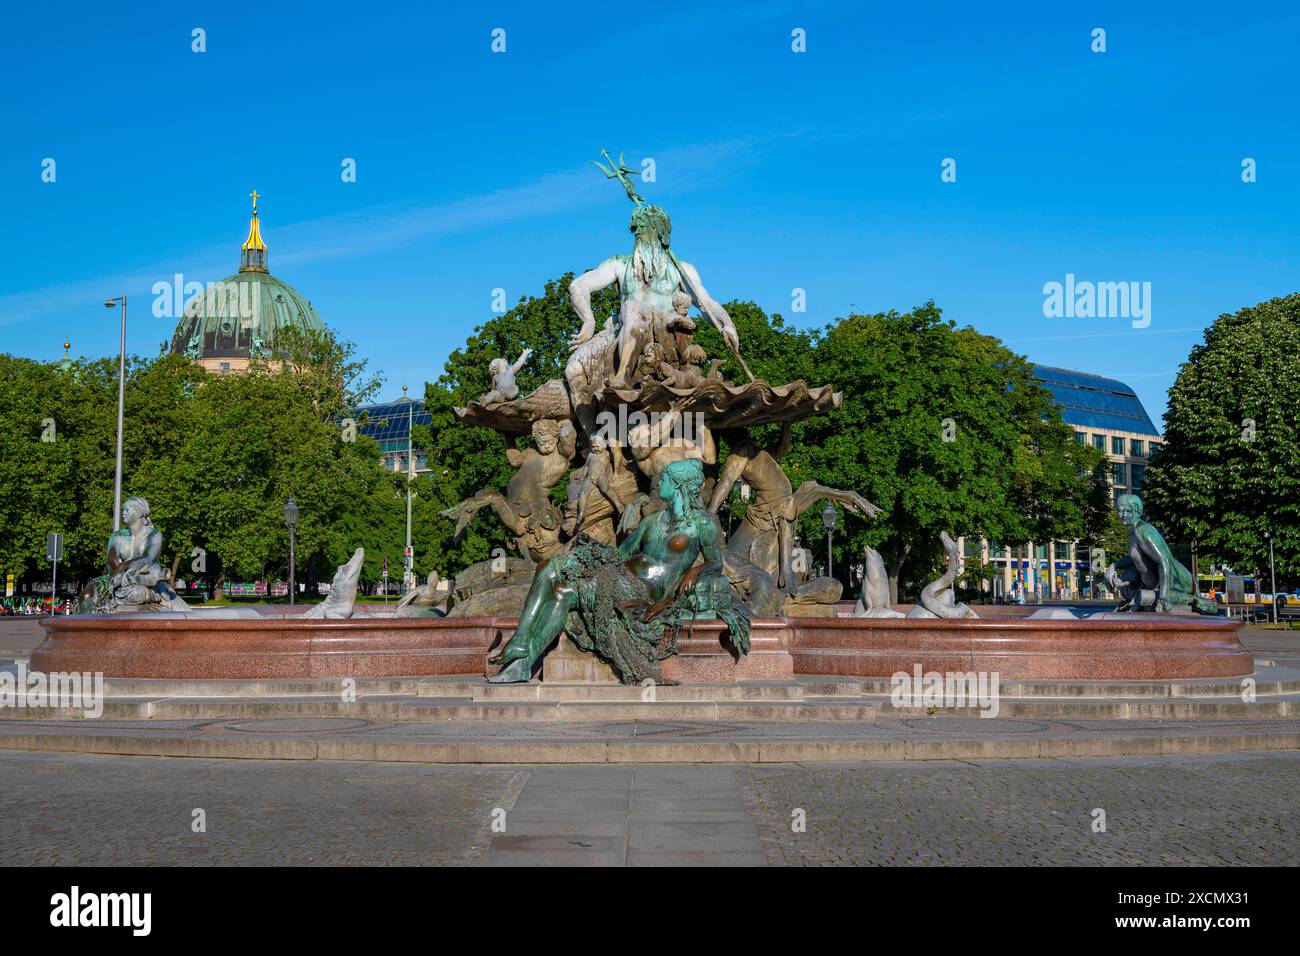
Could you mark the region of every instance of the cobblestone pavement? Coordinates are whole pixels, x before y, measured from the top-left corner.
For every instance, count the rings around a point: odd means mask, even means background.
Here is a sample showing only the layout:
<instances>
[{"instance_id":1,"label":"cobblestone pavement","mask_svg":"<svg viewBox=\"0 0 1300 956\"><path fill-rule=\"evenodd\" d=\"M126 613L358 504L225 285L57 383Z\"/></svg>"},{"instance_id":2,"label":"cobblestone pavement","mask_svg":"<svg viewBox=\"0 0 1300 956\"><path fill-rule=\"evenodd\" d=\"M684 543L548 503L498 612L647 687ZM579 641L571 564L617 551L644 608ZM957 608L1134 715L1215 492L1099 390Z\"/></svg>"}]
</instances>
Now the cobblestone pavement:
<instances>
[{"instance_id":1,"label":"cobblestone pavement","mask_svg":"<svg viewBox=\"0 0 1300 956\"><path fill-rule=\"evenodd\" d=\"M510 803L528 775L524 770L323 762L301 765L286 761L237 761L4 753L0 757L0 835L22 851L10 855L8 863L51 865L158 865L446 864L470 862L488 850L492 808ZM193 833L194 810L203 809L207 832Z\"/></svg>"},{"instance_id":2,"label":"cobblestone pavement","mask_svg":"<svg viewBox=\"0 0 1300 956\"><path fill-rule=\"evenodd\" d=\"M1300 753L1291 751L1268 755L1238 754L1168 757L884 764L787 768L739 767L742 788L761 832L769 862L797 865L1300 865ZM806 812L806 832L791 832L794 807ZM1104 810L1105 832L1093 832L1096 810Z\"/></svg>"},{"instance_id":3,"label":"cobblestone pavement","mask_svg":"<svg viewBox=\"0 0 1300 956\"><path fill-rule=\"evenodd\" d=\"M51 864L666 864L921 865L1300 864L1300 752L1142 758L745 766L712 765L487 767L276 761L234 761L0 752L0 838L21 849L21 862ZM192 832L194 809L205 810L207 832ZM1093 832L1094 809L1105 810L1106 832ZM806 827L796 833L794 811L802 809Z\"/></svg>"}]
</instances>

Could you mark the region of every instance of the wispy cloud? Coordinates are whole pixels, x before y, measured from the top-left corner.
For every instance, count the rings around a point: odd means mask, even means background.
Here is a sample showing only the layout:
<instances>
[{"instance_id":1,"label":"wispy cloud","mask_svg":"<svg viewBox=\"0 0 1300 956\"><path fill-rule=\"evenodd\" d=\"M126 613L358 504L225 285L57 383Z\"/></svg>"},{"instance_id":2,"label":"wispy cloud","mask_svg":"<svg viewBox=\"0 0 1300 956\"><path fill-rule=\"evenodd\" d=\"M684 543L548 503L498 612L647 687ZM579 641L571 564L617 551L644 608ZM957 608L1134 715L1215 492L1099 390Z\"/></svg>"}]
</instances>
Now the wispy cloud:
<instances>
[{"instance_id":1,"label":"wispy cloud","mask_svg":"<svg viewBox=\"0 0 1300 956\"><path fill-rule=\"evenodd\" d=\"M1145 337L1154 335L1175 334L1182 334L1191 332L1200 333L1204 331L1204 327L1196 326L1166 329L1136 330L1109 332L1101 332L1073 335L1035 337L1011 336L1006 337L1008 341L1021 342L1040 342L1084 340L1117 337Z\"/></svg>"},{"instance_id":2,"label":"wispy cloud","mask_svg":"<svg viewBox=\"0 0 1300 956\"><path fill-rule=\"evenodd\" d=\"M287 266L351 258L469 233L506 224L576 211L609 203L614 193L589 164L540 176L528 183L444 203L372 207L359 212L276 226L277 262ZM150 297L153 284L181 270L187 278L204 277L218 278L229 273L230 248L223 246L177 252L151 265L123 273L106 275L0 296L0 326L37 319L43 316L80 309L111 293ZM733 140L679 147L654 152L658 166L674 170L672 192L679 193L706 186L747 154L751 157L766 146L762 141Z\"/></svg>"}]
</instances>

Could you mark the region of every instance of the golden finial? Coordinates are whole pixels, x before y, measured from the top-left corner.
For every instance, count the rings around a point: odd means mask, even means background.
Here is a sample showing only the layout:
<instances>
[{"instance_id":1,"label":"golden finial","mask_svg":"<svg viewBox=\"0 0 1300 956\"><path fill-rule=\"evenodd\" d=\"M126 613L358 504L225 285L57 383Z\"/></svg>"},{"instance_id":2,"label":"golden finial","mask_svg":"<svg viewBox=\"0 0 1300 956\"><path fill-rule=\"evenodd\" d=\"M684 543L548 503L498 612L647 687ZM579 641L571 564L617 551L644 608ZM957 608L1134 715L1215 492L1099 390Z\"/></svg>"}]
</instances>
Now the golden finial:
<instances>
[{"instance_id":1,"label":"golden finial","mask_svg":"<svg viewBox=\"0 0 1300 956\"><path fill-rule=\"evenodd\" d=\"M266 261L266 255L267 247L260 234L259 218L257 208L257 201L262 195L255 189L249 194L253 201L253 208L248 237L242 246L241 272L253 271L258 272L267 272Z\"/></svg>"},{"instance_id":2,"label":"golden finial","mask_svg":"<svg viewBox=\"0 0 1300 956\"><path fill-rule=\"evenodd\" d=\"M66 336L63 345L65 352L64 358L68 360L69 356L70 342Z\"/></svg>"}]
</instances>

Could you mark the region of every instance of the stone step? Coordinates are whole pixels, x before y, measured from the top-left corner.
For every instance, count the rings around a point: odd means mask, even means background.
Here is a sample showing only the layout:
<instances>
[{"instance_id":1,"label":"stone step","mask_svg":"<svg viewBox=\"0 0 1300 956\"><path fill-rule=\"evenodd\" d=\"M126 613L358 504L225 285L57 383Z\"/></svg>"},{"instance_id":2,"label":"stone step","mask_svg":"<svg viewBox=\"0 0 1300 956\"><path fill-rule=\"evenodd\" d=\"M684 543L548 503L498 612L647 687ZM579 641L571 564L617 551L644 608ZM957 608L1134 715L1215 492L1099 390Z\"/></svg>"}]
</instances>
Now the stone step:
<instances>
[{"instance_id":1,"label":"stone step","mask_svg":"<svg viewBox=\"0 0 1300 956\"><path fill-rule=\"evenodd\" d=\"M585 696L548 698L504 695L478 699L468 696L375 695L348 702L334 696L217 698L109 698L104 701L101 719L175 721L339 717L402 722L457 721L617 721L621 720L786 721L874 721L879 718L933 716L975 716L981 713L980 707L896 707L886 695L755 699L697 696L644 701L639 696ZM1300 716L1300 695L1256 700L1252 703L1223 699L998 699L996 717L1036 720L1153 721L1273 721ZM0 712L0 718L75 719L84 717L84 710L30 707Z\"/></svg>"},{"instance_id":2,"label":"stone step","mask_svg":"<svg viewBox=\"0 0 1300 956\"><path fill-rule=\"evenodd\" d=\"M536 682L502 685L487 684L480 676L408 678L363 678L347 681L341 680L231 681L108 679L104 683L105 698L264 698L318 696L342 698L345 690L358 697L407 695L434 698L468 698L477 700L572 699L637 700L644 689L616 684L561 684ZM1001 681L999 689L1001 699L1108 700L1214 698L1242 698L1242 679L1190 682L1049 682ZM854 697L888 697L893 687L889 679L804 677L791 680L742 681L731 684L689 684L655 687L656 700L727 699L767 700ZM1254 677L1257 698L1300 694L1300 675L1288 668L1285 677Z\"/></svg>"},{"instance_id":3,"label":"stone step","mask_svg":"<svg viewBox=\"0 0 1300 956\"><path fill-rule=\"evenodd\" d=\"M1300 749L1300 732L1260 733L1189 733L1043 737L1024 734L994 737L913 740L885 739L838 740L813 738L764 740L689 739L547 740L477 740L445 742L410 740L368 740L340 737L113 733L27 733L0 731L0 750L205 758L407 762L461 764L704 763L780 763L1151 756L1199 753L1252 752Z\"/></svg>"},{"instance_id":4,"label":"stone step","mask_svg":"<svg viewBox=\"0 0 1300 956\"><path fill-rule=\"evenodd\" d=\"M654 701L720 701L724 700L771 701L798 701L804 699L804 687L800 682L790 681L746 681L724 684L688 684L648 687L626 686L616 683L570 683L536 682L517 684L483 684L473 687L471 696L476 701L616 701L621 702ZM428 689L426 696L436 696L436 689Z\"/></svg>"},{"instance_id":5,"label":"stone step","mask_svg":"<svg viewBox=\"0 0 1300 956\"><path fill-rule=\"evenodd\" d=\"M1064 699L1209 698L1228 697L1240 699L1243 693L1245 677L1220 680L1191 682L1056 682L1000 681L999 694L1004 699ZM887 678L839 678L799 677L805 697L870 696L888 696L895 685ZM1282 679L1256 676L1252 678L1255 697L1300 694L1300 677Z\"/></svg>"}]
</instances>

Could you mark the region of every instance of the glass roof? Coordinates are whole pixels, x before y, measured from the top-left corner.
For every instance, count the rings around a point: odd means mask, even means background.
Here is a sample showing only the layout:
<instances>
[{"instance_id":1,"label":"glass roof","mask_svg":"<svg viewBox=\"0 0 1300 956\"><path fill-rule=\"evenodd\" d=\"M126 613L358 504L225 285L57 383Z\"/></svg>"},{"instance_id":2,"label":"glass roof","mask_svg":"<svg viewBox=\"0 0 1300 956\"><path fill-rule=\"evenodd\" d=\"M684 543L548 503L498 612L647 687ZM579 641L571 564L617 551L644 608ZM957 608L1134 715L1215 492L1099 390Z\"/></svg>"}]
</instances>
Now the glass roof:
<instances>
[{"instance_id":1,"label":"glass roof","mask_svg":"<svg viewBox=\"0 0 1300 956\"><path fill-rule=\"evenodd\" d=\"M409 401L401 400L395 402L382 403L360 406L355 411L355 415L359 420L363 413L367 418L366 423L358 427L358 431L377 440L386 450L398 444L405 444L408 434L408 414L412 424L429 425L432 418L422 401L414 401L414 409L408 409Z\"/></svg>"},{"instance_id":2,"label":"glass roof","mask_svg":"<svg viewBox=\"0 0 1300 956\"><path fill-rule=\"evenodd\" d=\"M1132 388L1119 381L1087 373L1033 364L1034 374L1053 395L1061 409L1063 419L1068 424L1080 429L1087 428L1108 429L1133 432L1158 438L1160 434Z\"/></svg>"}]
</instances>

